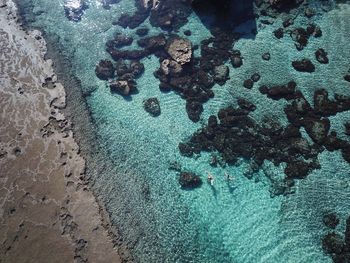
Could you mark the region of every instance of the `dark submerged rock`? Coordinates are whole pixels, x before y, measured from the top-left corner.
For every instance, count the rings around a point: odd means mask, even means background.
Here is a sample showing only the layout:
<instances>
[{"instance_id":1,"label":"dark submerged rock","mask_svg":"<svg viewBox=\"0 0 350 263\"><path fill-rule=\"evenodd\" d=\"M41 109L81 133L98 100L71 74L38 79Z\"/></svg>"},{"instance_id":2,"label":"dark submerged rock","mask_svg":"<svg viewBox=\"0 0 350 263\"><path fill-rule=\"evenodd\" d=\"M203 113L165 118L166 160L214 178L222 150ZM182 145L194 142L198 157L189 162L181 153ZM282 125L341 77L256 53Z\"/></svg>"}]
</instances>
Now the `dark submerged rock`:
<instances>
[{"instance_id":1,"label":"dark submerged rock","mask_svg":"<svg viewBox=\"0 0 350 263\"><path fill-rule=\"evenodd\" d=\"M143 106L146 112L148 112L151 116L156 117L160 115L161 114L161 110L159 102L160 101L156 98L150 98L143 101Z\"/></svg>"},{"instance_id":2,"label":"dark submerged rock","mask_svg":"<svg viewBox=\"0 0 350 263\"><path fill-rule=\"evenodd\" d=\"M269 61L271 57L270 53L267 52L263 54L262 57L263 60Z\"/></svg>"},{"instance_id":3,"label":"dark submerged rock","mask_svg":"<svg viewBox=\"0 0 350 263\"><path fill-rule=\"evenodd\" d=\"M328 64L329 62L329 60L327 56L327 52L324 49L320 48L315 52L315 54L316 58L319 63L324 64Z\"/></svg>"},{"instance_id":4,"label":"dark submerged rock","mask_svg":"<svg viewBox=\"0 0 350 263\"><path fill-rule=\"evenodd\" d=\"M139 28L136 30L136 34L141 37L146 36L148 34L149 30L148 28Z\"/></svg>"},{"instance_id":5,"label":"dark submerged rock","mask_svg":"<svg viewBox=\"0 0 350 263\"><path fill-rule=\"evenodd\" d=\"M344 76L344 80L348 82L350 82L350 74L348 74Z\"/></svg>"},{"instance_id":6,"label":"dark submerged rock","mask_svg":"<svg viewBox=\"0 0 350 263\"><path fill-rule=\"evenodd\" d=\"M231 57L231 59L230 57L231 63L234 68L238 68L242 66L243 64L243 59L240 52L239 51L235 51Z\"/></svg>"},{"instance_id":7,"label":"dark submerged rock","mask_svg":"<svg viewBox=\"0 0 350 263\"><path fill-rule=\"evenodd\" d=\"M135 81L131 80L117 80L110 83L110 87L112 91L124 96L128 96L136 92L137 92L136 83Z\"/></svg>"},{"instance_id":8,"label":"dark submerged rock","mask_svg":"<svg viewBox=\"0 0 350 263\"><path fill-rule=\"evenodd\" d=\"M335 213L328 213L323 216L323 222L325 225L326 226L330 228L335 229L336 227L339 223L339 219Z\"/></svg>"},{"instance_id":9,"label":"dark submerged rock","mask_svg":"<svg viewBox=\"0 0 350 263\"><path fill-rule=\"evenodd\" d=\"M203 108L202 104L196 101L187 101L186 104L186 110L189 118L194 122L198 122L200 118L201 113L203 112Z\"/></svg>"},{"instance_id":10,"label":"dark submerged rock","mask_svg":"<svg viewBox=\"0 0 350 263\"><path fill-rule=\"evenodd\" d=\"M131 45L133 41L133 39L132 37L121 34L117 34L114 38L114 39L107 42L107 47L112 48L120 48L122 47Z\"/></svg>"},{"instance_id":11,"label":"dark submerged rock","mask_svg":"<svg viewBox=\"0 0 350 263\"><path fill-rule=\"evenodd\" d=\"M341 236L338 234L334 232L330 232L332 233L328 233L323 239L322 242L322 246L324 251L329 254L340 254L343 252L344 246L343 240Z\"/></svg>"},{"instance_id":12,"label":"dark submerged rock","mask_svg":"<svg viewBox=\"0 0 350 263\"><path fill-rule=\"evenodd\" d=\"M306 72L311 73L315 71L315 67L312 62L308 59L304 59L297 61L293 61L292 64L293 68L296 70L300 72Z\"/></svg>"},{"instance_id":13,"label":"dark submerged rock","mask_svg":"<svg viewBox=\"0 0 350 263\"><path fill-rule=\"evenodd\" d=\"M243 86L248 89L252 89L254 84L254 81L252 79L248 79L243 82Z\"/></svg>"},{"instance_id":14,"label":"dark submerged rock","mask_svg":"<svg viewBox=\"0 0 350 263\"><path fill-rule=\"evenodd\" d=\"M201 186L202 185L202 181L200 177L197 175L193 173L187 172L182 172L180 173L179 182L182 188L187 189L193 189Z\"/></svg>"},{"instance_id":15,"label":"dark submerged rock","mask_svg":"<svg viewBox=\"0 0 350 263\"><path fill-rule=\"evenodd\" d=\"M283 28L279 28L277 29L273 32L273 33L276 38L279 39L283 38L284 34L284 32Z\"/></svg>"},{"instance_id":16,"label":"dark submerged rock","mask_svg":"<svg viewBox=\"0 0 350 263\"><path fill-rule=\"evenodd\" d=\"M258 82L259 81L261 77L259 73L255 73L251 76L251 80L254 82Z\"/></svg>"},{"instance_id":17,"label":"dark submerged rock","mask_svg":"<svg viewBox=\"0 0 350 263\"><path fill-rule=\"evenodd\" d=\"M101 60L97 66L96 65L95 72L97 77L103 80L107 80L114 77L115 73L115 69L112 62L108 60Z\"/></svg>"},{"instance_id":18,"label":"dark submerged rock","mask_svg":"<svg viewBox=\"0 0 350 263\"><path fill-rule=\"evenodd\" d=\"M288 100L296 98L295 97L296 88L296 84L294 81L290 81L290 82L284 85L279 85L269 88L266 86L261 86L259 89L262 94L266 94L269 97L275 100L278 100L283 98Z\"/></svg>"}]
</instances>

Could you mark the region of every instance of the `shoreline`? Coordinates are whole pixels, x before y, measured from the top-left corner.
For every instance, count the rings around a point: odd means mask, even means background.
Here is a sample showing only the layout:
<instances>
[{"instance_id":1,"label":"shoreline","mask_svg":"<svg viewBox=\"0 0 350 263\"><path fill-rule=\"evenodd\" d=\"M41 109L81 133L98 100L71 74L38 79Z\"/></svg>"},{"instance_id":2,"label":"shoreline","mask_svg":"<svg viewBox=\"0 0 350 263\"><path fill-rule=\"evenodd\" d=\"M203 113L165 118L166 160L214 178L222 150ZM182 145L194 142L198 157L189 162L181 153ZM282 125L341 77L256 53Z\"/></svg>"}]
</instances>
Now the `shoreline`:
<instances>
[{"instance_id":1,"label":"shoreline","mask_svg":"<svg viewBox=\"0 0 350 263\"><path fill-rule=\"evenodd\" d=\"M67 141L67 145L73 149L61 152L59 158L64 160L60 165L65 167L65 172L60 176L64 177L65 185L60 185L60 191L67 194L62 202L67 204L59 207L60 213L55 212L61 222L62 228L58 227L55 231L60 230L62 239L70 239L73 255L67 255L67 262L86 262L83 260L89 260L90 262L128 262L124 260L121 260L116 252L116 246L120 251L120 242L118 242L117 231L111 224L108 213L99 197L94 193L92 183L87 175L91 170L89 164L89 158L87 150L91 145L85 146L82 138L85 134L81 131L80 138L77 131L79 128L71 110L76 106L71 105L69 98L74 95L65 92L72 89L66 89L56 80L62 81L62 72L58 73L56 61L52 64L52 60L47 58L55 57L48 53L50 49L48 43L43 40L39 31L35 30L33 31L18 23L17 9L12 1L0 1L0 11L11 29L12 37L18 37L18 34L26 35L21 40L24 45L29 41L33 41L36 46L42 60L51 76L41 77L41 83L44 87L42 92L44 93L48 90L56 96L45 101L51 106L45 108L51 112L46 112L47 118L41 121L40 125L46 121L47 123L43 125L46 129L44 133L46 138L53 137L58 140L57 144L62 144L63 141ZM10 218L6 218L4 207L0 207L2 216L0 221L2 225L7 225L16 216L18 208L14 210L15 215ZM0 163L11 162L7 160L9 149L2 150L2 158L0 158ZM16 251L13 245L7 247L1 246L2 253L9 255L10 251ZM24 147L14 150L15 155L23 156L27 149ZM70 165L74 166L79 161L78 171L69 171ZM88 116L87 106L86 103L79 108ZM12 255L4 262L18 262ZM95 227L89 233L89 225L94 223ZM53 228L57 228L57 218L53 224ZM21 219L28 217L27 212L22 215ZM48 212L42 208L38 208L44 214ZM3 179L0 176L1 182L6 182L7 178ZM52 251L48 250L48 256L52 256ZM50 200L48 197L44 196L44 201ZM15 256L23 256L23 251ZM29 194L36 196L36 192L34 191ZM18 234L16 234L14 239L19 240ZM17 241L17 247L21 246L20 241ZM82 96L80 93L80 99L85 103ZM34 262L41 262L36 257ZM15 164L22 162L14 160ZM85 215L88 208L89 214ZM31 251L32 256L36 251ZM5 234L4 239L9 238ZM86 235L83 239L79 237ZM23 92L28 96L27 91ZM77 225L78 220L82 221ZM42 82L46 78L46 83ZM92 130L90 135L94 135ZM57 234L55 238L60 238ZM76 155L73 157L69 154ZM73 196L77 199L70 198ZM43 132L43 128L39 131ZM38 86L39 83L34 83Z\"/></svg>"}]
</instances>

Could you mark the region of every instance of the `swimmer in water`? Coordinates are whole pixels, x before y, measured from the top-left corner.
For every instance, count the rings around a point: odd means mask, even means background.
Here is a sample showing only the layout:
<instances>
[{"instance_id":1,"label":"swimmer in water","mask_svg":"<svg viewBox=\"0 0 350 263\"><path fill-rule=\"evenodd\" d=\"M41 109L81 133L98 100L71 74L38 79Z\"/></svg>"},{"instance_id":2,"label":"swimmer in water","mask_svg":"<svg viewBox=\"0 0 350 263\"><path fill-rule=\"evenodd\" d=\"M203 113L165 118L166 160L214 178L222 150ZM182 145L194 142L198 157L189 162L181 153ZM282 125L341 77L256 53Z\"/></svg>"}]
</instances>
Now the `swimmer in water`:
<instances>
[{"instance_id":1,"label":"swimmer in water","mask_svg":"<svg viewBox=\"0 0 350 263\"><path fill-rule=\"evenodd\" d=\"M225 171L224 173L225 175L226 180L229 181L234 181L235 179L236 178L230 175Z\"/></svg>"},{"instance_id":2,"label":"swimmer in water","mask_svg":"<svg viewBox=\"0 0 350 263\"><path fill-rule=\"evenodd\" d=\"M208 175L207 179L209 184L210 183L213 187L214 182L214 178L215 179L213 175L209 172L207 171Z\"/></svg>"}]
</instances>

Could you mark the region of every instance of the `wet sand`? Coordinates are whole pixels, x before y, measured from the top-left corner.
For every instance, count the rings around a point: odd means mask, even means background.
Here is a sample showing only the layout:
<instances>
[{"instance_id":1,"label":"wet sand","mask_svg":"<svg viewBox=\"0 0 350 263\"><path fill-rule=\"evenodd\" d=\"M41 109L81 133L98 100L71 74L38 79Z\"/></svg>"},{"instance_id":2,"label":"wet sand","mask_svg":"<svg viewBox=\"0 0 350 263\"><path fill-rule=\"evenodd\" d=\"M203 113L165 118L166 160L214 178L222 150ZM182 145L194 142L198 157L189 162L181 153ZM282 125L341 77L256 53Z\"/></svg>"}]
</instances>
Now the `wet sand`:
<instances>
[{"instance_id":1,"label":"wet sand","mask_svg":"<svg viewBox=\"0 0 350 263\"><path fill-rule=\"evenodd\" d=\"M58 81L53 69L51 60L45 60L46 44L39 31L24 32L17 24L16 9L10 0L0 0L0 170L0 262L121 262L111 236L107 214L98 203L84 178L85 162L74 139L71 122L61 113L65 105L65 89Z\"/></svg>"}]
</instances>

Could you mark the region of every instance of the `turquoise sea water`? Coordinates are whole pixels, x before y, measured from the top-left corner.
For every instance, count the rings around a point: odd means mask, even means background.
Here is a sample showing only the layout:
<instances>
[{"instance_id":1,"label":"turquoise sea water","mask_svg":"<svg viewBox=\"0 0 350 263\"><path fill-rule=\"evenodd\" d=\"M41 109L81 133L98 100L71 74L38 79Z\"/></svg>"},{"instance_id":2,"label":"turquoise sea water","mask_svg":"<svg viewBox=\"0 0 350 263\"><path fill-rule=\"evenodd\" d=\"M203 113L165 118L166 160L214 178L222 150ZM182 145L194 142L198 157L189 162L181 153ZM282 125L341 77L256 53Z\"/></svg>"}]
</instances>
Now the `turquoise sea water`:
<instances>
[{"instance_id":1,"label":"turquoise sea water","mask_svg":"<svg viewBox=\"0 0 350 263\"><path fill-rule=\"evenodd\" d=\"M297 51L289 36L277 41L271 33L282 23L278 18L274 25L259 26L255 38L242 38L234 47L240 50L245 59L242 68L233 69L229 62L230 80L223 86L214 86L215 98L204 104L204 111L200 123L193 123L188 119L185 109L185 101L172 92L164 94L158 90L159 81L152 74L159 66L158 59L153 56L143 59L145 73L137 80L139 92L129 101L118 95L111 93L106 83L95 76L95 66L100 59L109 58L104 45L117 31L133 36L135 41L132 47L136 47L136 31L111 25L123 13L132 13L135 9L133 0L123 0L106 11L99 1L90 0L88 8L79 23L68 21L63 12L64 0L24 0L32 5L35 19L31 24L56 37L60 47L68 54L74 70L73 74L79 79L96 129L98 142L108 158L112 160L116 169L115 173L101 173L93 178L95 190L103 197L112 220L122 234L123 242L137 262L219 262L251 263L262 262L320 263L332 262L331 258L323 253L320 240L327 231L322 222L322 215L327 211L336 211L342 222L337 230L344 232L345 219L350 213L350 165L343 160L340 152L323 152L319 157L321 169L313 171L306 179L296 182L294 194L272 198L270 192L271 183L268 178L282 176L284 168L265 162L261 170L248 179L244 176L249 164L242 159L236 166L214 168L209 165L210 155L203 153L197 158L186 158L179 154L178 143L186 139L206 122L207 117L226 105L236 105L236 97L246 97L258 107L251 117L260 122L265 114L287 124L283 108L287 102L268 99L258 91L258 86L263 84L270 85L285 83L293 79L311 104L314 91L319 88L326 88L332 97L335 92L350 96L350 86L341 78L350 68L350 5L346 4L314 18L323 31L323 38L313 39L303 51ZM202 187L192 191L182 190L179 185L177 172L169 169L169 165L176 160L182 168L199 174L204 182ZM188 28L194 33L188 38L195 44L211 35L194 12L179 33ZM316 71L311 75L293 70L289 61L309 56L315 63ZM151 117L142 107L143 100L150 97L158 97L163 112L156 118ZM333 129L344 134L343 122L350 121L350 112L345 112L330 118ZM315 62L314 51L321 46L329 53L330 63L326 66ZM241 83L255 72L259 72L262 77L252 90L245 89ZM213 186L206 183L207 172L214 174L216 178ZM151 29L149 35L155 35L161 31L152 27L146 19L145 25ZM224 176L225 171L236 177L234 182L228 183ZM271 54L271 61L262 60L261 55L268 50ZM306 25L302 18L297 18L296 23ZM350 139L344 135L342 139Z\"/></svg>"}]
</instances>

